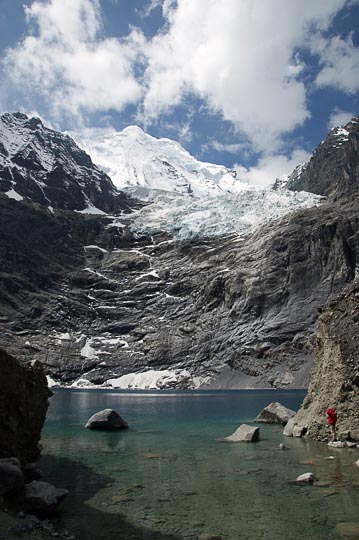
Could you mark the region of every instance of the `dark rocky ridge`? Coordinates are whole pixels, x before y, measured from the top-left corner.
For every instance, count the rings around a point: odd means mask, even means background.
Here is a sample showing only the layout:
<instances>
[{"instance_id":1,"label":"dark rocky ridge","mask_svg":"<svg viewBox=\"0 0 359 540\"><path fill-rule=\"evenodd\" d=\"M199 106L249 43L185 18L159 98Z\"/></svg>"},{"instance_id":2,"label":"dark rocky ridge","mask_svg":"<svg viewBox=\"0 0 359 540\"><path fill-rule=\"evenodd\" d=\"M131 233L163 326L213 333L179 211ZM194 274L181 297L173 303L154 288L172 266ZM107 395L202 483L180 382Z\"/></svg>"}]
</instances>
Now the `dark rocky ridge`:
<instances>
[{"instance_id":1,"label":"dark rocky ridge","mask_svg":"<svg viewBox=\"0 0 359 540\"><path fill-rule=\"evenodd\" d=\"M48 389L45 375L42 370L34 366L23 366L13 357L0 348L0 458L9 457L17 457L22 463L31 462L38 457L39 453L38 445L48 406L48 399L51 394Z\"/></svg>"},{"instance_id":2,"label":"dark rocky ridge","mask_svg":"<svg viewBox=\"0 0 359 540\"><path fill-rule=\"evenodd\" d=\"M318 147L314 152L309 162L302 167L297 168L288 179L287 188L296 191L304 190L320 195L328 197L332 201L358 193L359 189L359 162L358 158L359 150L359 118L353 118L350 122L343 127L337 127L331 130L326 138Z\"/></svg>"},{"instance_id":3,"label":"dark rocky ridge","mask_svg":"<svg viewBox=\"0 0 359 540\"><path fill-rule=\"evenodd\" d=\"M338 415L337 430L339 435L346 437L349 431L351 437L359 441L359 361L358 357L359 343L359 282L356 281L330 300L320 315L317 336L316 359L311 378L307 396L300 410L294 418L296 424L308 427L307 436L321 440L327 440L329 433L325 416L325 412L328 407L335 407Z\"/></svg>"},{"instance_id":4,"label":"dark rocky ridge","mask_svg":"<svg viewBox=\"0 0 359 540\"><path fill-rule=\"evenodd\" d=\"M216 375L224 370L254 384L280 386L305 384L305 371L311 356L318 310L332 294L353 280L357 269L359 228L358 199L353 189L349 198L343 192L336 202L330 199L319 207L300 211L264 226L248 237L220 237L179 243L160 233L153 237L139 236L130 232L128 227L115 227L110 217L84 215L67 211L52 212L40 205L0 197L0 255L3 262L0 271L0 303L1 307L0 328L4 345L25 359L29 354L45 363L47 371L56 379L70 382L83 376L96 384L123 374L149 369L186 368L194 375ZM341 157L342 149L351 163L359 162L354 143L333 146L339 164L335 169L335 179L346 166ZM312 170L323 168L322 155L315 153L311 161ZM327 170L326 183L337 185Z\"/></svg>"}]
</instances>

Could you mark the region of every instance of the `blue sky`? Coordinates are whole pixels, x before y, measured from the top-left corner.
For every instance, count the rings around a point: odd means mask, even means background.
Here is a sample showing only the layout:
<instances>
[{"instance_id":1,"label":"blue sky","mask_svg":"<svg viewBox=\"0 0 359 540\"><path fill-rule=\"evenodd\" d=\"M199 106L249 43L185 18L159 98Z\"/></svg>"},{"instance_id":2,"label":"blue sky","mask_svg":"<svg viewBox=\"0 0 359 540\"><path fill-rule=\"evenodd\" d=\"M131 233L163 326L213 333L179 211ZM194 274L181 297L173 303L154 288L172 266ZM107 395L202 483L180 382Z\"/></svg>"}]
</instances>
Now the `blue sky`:
<instances>
[{"instance_id":1,"label":"blue sky","mask_svg":"<svg viewBox=\"0 0 359 540\"><path fill-rule=\"evenodd\" d=\"M359 0L179 0L0 0L0 29L1 69L0 108L2 112L18 110L41 116L47 123L60 130L80 131L84 128L104 128L120 130L128 125L137 124L156 137L174 138L198 158L236 168L240 177L253 183L265 184L307 159L310 153L324 137L330 125L345 123L352 115L358 115L359 67Z\"/></svg>"}]
</instances>

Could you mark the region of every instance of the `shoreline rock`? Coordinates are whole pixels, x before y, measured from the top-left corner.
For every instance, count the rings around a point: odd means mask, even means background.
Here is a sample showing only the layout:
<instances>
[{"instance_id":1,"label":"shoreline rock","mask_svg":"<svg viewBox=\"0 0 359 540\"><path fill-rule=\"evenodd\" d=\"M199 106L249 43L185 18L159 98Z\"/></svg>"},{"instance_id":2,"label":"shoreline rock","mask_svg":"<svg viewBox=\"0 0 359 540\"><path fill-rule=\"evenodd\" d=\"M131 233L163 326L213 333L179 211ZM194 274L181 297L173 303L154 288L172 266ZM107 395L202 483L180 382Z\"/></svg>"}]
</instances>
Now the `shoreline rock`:
<instances>
[{"instance_id":1,"label":"shoreline rock","mask_svg":"<svg viewBox=\"0 0 359 540\"><path fill-rule=\"evenodd\" d=\"M262 410L259 414L255 419L255 422L270 423L274 423L287 424L289 420L295 416L296 412L286 407L278 402L272 402Z\"/></svg>"}]
</instances>

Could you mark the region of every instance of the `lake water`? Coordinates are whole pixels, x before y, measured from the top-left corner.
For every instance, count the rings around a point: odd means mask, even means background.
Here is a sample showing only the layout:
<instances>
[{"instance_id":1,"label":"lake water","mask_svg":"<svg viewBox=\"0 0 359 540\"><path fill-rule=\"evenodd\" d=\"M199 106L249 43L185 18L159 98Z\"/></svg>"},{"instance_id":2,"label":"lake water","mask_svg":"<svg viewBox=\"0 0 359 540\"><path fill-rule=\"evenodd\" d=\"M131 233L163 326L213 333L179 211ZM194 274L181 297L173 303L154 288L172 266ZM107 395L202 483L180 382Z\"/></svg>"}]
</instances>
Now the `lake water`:
<instances>
[{"instance_id":1,"label":"lake water","mask_svg":"<svg viewBox=\"0 0 359 540\"><path fill-rule=\"evenodd\" d=\"M226 444L217 440L229 435L243 422L251 422L264 406L275 400L293 409L298 409L305 395L303 391L168 391L151 392L60 390L52 397L42 441L44 448L40 465L48 481L59 487L67 488L70 492L59 513L59 527L66 527L78 540L195 539L204 534L220 536L224 539L302 540L359 539L359 468L353 464L359 457L359 449L330 449L325 444L283 437L281 427L261 425L261 441L253 444ZM131 426L129 430L109 433L86 430L83 426L92 414L104 408L115 408ZM311 486L295 486L289 482L304 472L314 472L320 482ZM279 451L278 446L283 441L289 450Z\"/></svg>"}]
</instances>

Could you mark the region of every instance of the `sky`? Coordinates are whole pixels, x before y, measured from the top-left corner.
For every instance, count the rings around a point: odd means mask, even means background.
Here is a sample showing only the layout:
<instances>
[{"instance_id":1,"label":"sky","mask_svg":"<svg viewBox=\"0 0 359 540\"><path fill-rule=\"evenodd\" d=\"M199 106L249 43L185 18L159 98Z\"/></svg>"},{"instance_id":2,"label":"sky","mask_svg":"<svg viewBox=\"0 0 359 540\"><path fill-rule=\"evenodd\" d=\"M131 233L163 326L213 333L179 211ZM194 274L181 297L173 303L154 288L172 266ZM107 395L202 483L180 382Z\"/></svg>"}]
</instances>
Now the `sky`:
<instances>
[{"instance_id":1,"label":"sky","mask_svg":"<svg viewBox=\"0 0 359 540\"><path fill-rule=\"evenodd\" d=\"M199 159L224 165L236 169L240 178L256 185L266 185L307 159L332 126L345 124L351 117L359 115L359 0L198 0L0 0L0 112L19 110L42 118L46 124L62 131L80 132L91 127L94 136L104 130L120 130L129 125L138 125L154 136L175 139Z\"/></svg>"}]
</instances>

